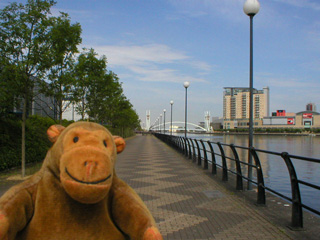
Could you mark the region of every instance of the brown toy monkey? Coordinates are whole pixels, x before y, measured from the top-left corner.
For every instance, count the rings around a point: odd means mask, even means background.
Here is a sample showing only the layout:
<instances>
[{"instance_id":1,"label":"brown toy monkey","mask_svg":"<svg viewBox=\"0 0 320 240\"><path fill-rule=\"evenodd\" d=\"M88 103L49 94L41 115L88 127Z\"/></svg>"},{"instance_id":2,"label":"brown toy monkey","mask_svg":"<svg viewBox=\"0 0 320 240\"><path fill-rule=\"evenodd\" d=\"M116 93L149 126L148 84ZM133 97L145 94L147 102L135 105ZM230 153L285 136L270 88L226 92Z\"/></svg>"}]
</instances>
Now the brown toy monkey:
<instances>
[{"instance_id":1,"label":"brown toy monkey","mask_svg":"<svg viewBox=\"0 0 320 240\"><path fill-rule=\"evenodd\" d=\"M47 132L49 138L54 144L48 152L40 170L30 178L22 183L9 189L0 199L0 240L22 239L27 240L39 240L43 239L50 240L90 239L95 240L131 239L138 240L163 240L153 218L145 205L136 193L125 183L116 176L115 169L116 155L125 149L125 141L120 137L112 136L108 130L99 124L84 122L77 122L65 128L59 125L52 125Z\"/></svg>"}]
</instances>

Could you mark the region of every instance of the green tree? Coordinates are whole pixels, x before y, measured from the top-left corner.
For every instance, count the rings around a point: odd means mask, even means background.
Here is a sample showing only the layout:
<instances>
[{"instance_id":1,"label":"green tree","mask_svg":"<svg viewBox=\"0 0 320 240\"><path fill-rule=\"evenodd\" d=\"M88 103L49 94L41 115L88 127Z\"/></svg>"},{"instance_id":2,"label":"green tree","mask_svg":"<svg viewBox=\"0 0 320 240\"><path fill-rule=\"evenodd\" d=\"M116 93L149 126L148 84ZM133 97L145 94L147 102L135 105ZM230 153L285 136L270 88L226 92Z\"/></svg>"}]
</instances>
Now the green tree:
<instances>
[{"instance_id":1,"label":"green tree","mask_svg":"<svg viewBox=\"0 0 320 240\"><path fill-rule=\"evenodd\" d=\"M4 60L5 59L0 59L0 117L3 118L7 116L18 104L19 103L18 98L15 98L15 91L16 87L14 83L16 82L11 80L14 79L14 72L11 71L11 66L9 66L3 62Z\"/></svg>"},{"instance_id":2,"label":"green tree","mask_svg":"<svg viewBox=\"0 0 320 240\"><path fill-rule=\"evenodd\" d=\"M118 128L124 130L125 128L129 128L133 129L139 126L139 121L138 116L134 110L132 105L123 93L122 85L119 81L118 75L111 71L107 71L107 61L105 56L103 56L99 59L93 49L87 50L85 48L85 51L79 55L75 70L76 82L75 93L78 97L79 105L76 109L79 114L84 118L85 114L87 114L91 120L107 125L113 129Z\"/></svg>"},{"instance_id":3,"label":"green tree","mask_svg":"<svg viewBox=\"0 0 320 240\"><path fill-rule=\"evenodd\" d=\"M101 98L103 98L103 90L105 83L106 78L105 78L107 62L105 55L98 59L96 54L93 49L84 49L84 52L81 53L78 58L78 61L75 67L75 71L74 75L76 80L74 91L74 95L80 104L76 107L76 111L81 115L83 120L86 114L93 120L98 121L99 117L99 109L101 106Z\"/></svg>"},{"instance_id":4,"label":"green tree","mask_svg":"<svg viewBox=\"0 0 320 240\"><path fill-rule=\"evenodd\" d=\"M115 115L119 108L119 103L124 96L122 86L116 74L111 71L107 73L106 73L104 77L105 79L104 83L101 87L100 90L104 97L101 100L101 105L99 113L99 121L109 125L113 127L114 123Z\"/></svg>"},{"instance_id":5,"label":"green tree","mask_svg":"<svg viewBox=\"0 0 320 240\"><path fill-rule=\"evenodd\" d=\"M125 98L126 97L122 98L118 105L118 109L115 114L114 116L113 125L114 128L118 128L122 130L122 132L127 128L131 129L135 129L138 128L139 124L139 118L137 114L133 108L132 104Z\"/></svg>"},{"instance_id":6,"label":"green tree","mask_svg":"<svg viewBox=\"0 0 320 240\"><path fill-rule=\"evenodd\" d=\"M14 97L22 100L22 145L21 149L22 153L22 176L25 176L25 134L27 114L28 104L33 100L33 90L36 83L40 83L46 75L51 67L55 64L51 55L53 46L52 33L54 26L58 21L56 17L52 17L50 11L51 7L55 5L56 2L52 0L28 0L26 4L12 3L0 11L0 40L1 62L4 63L1 78L10 81L7 86L14 86L15 93Z\"/></svg>"},{"instance_id":7,"label":"green tree","mask_svg":"<svg viewBox=\"0 0 320 240\"><path fill-rule=\"evenodd\" d=\"M124 129L128 128L131 129L135 129L140 125L138 116L129 100L126 97L123 92L122 85L119 81L119 79L117 75L111 71L105 76L108 78L108 84L105 85L106 88L104 93L106 97L102 102L103 105L101 111L101 121L104 122L112 128L115 129L115 128L120 129L123 136Z\"/></svg>"},{"instance_id":8,"label":"green tree","mask_svg":"<svg viewBox=\"0 0 320 240\"><path fill-rule=\"evenodd\" d=\"M56 104L56 110L60 124L62 121L62 114L74 100L71 90L74 84L74 79L72 74L74 66L75 61L74 56L78 51L77 46L82 42L81 35L81 27L79 23L71 24L69 16L65 13L61 13L61 16L55 18L52 30L50 32L50 41L52 41L52 45L50 54L52 61L53 65L50 70L48 77L49 83L49 87L43 87L44 93L55 98ZM70 101L63 101L68 100Z\"/></svg>"}]
</instances>

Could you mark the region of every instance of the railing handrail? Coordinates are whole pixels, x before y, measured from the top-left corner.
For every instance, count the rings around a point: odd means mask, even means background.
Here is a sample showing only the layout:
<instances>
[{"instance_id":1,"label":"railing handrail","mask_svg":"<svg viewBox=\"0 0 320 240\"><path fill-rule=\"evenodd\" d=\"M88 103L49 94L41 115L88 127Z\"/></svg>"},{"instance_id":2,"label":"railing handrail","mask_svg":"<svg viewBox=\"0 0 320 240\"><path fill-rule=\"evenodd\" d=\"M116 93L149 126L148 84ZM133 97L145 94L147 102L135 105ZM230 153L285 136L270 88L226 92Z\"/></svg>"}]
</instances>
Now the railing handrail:
<instances>
[{"instance_id":1,"label":"railing handrail","mask_svg":"<svg viewBox=\"0 0 320 240\"><path fill-rule=\"evenodd\" d=\"M204 141L199 139L185 138L185 137L154 133L154 135L163 141L179 150L186 155L186 157L190 158L200 166L203 164L203 169L208 169L208 163L210 163L212 167L211 174L217 174L216 167L222 168L222 181L228 181L228 172L236 175L236 190L243 190L242 179L244 179L251 182L257 186L257 203L262 205L266 203L266 199L265 190L277 195L291 202L292 206L291 225L292 229L299 229L303 228L303 214L302 207L320 216L320 212L313 208L302 203L302 200L300 192L300 184L310 187L317 190L320 190L320 186L298 179L292 159L306 161L316 163L320 163L320 159L294 155L292 155L286 152L277 152L266 150L246 147L237 145L211 141ZM284 195L283 194L265 186L264 182L263 171L258 154L259 153L269 154L281 157L286 164L290 178L291 188L291 198ZM241 170L241 165L252 166L257 172L257 182L242 175ZM240 159L236 149L242 149L252 153L254 164L250 164ZM234 161L236 165L236 170L229 169L227 164L226 159ZM233 154L233 158L225 155L224 147L229 147ZM221 158L222 165L219 165L216 161L215 156L220 156ZM216 145L220 151L220 153L216 152L213 147L212 144ZM206 155L211 152L211 162ZM211 150L206 149L205 144L206 142Z\"/></svg>"}]
</instances>

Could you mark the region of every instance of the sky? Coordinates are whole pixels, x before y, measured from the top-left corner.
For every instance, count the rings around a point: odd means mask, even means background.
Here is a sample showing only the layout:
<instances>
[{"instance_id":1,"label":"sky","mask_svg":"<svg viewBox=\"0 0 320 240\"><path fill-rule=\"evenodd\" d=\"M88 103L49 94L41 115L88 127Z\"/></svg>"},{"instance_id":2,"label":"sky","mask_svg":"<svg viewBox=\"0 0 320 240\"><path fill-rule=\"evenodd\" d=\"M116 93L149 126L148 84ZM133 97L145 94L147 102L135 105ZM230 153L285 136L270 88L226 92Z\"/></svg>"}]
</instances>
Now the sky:
<instances>
[{"instance_id":1,"label":"sky","mask_svg":"<svg viewBox=\"0 0 320 240\"><path fill-rule=\"evenodd\" d=\"M58 15L60 11L69 13L73 23L78 22L82 25L82 44L78 48L93 48L100 56L105 55L108 61L108 69L117 74L123 87L124 93L133 105L143 124L145 123L147 109L151 111L151 125L166 110L166 121L170 121L171 112L170 100L174 101L173 108L173 121L184 121L185 95L184 81L189 81L188 96L188 122L197 123L204 121L205 112L209 111L212 117L223 117L223 87L249 87L249 17L243 13L244 0L58 0L52 11L52 15ZM320 0L260 0L260 10L253 20L253 87L260 90L267 85L270 89L270 113L280 109L292 112L304 111L308 103L315 103L319 111L320 109ZM0 8L2 8L12 0L0 0Z\"/></svg>"}]
</instances>

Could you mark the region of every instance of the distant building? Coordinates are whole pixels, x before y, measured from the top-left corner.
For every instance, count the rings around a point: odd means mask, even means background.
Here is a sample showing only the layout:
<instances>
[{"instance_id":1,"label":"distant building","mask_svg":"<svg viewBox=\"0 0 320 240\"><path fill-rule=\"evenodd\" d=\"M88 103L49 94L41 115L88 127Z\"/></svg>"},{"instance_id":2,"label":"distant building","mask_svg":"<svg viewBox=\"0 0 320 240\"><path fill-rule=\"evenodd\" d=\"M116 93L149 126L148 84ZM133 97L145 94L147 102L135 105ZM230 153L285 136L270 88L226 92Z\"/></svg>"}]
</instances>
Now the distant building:
<instances>
[{"instance_id":1,"label":"distant building","mask_svg":"<svg viewBox=\"0 0 320 240\"><path fill-rule=\"evenodd\" d=\"M211 124L210 124L213 130L213 131L219 129L223 129L223 118L221 117L212 117L212 121Z\"/></svg>"},{"instance_id":2,"label":"distant building","mask_svg":"<svg viewBox=\"0 0 320 240\"><path fill-rule=\"evenodd\" d=\"M27 114L30 115L38 115L44 117L49 117L53 119L57 119L56 104L55 100L53 97L49 97L42 93L40 93L40 88L38 83L36 83L33 89L33 100L27 103ZM12 111L17 114L19 114L18 115L22 113L23 109L23 104L21 103L19 107L17 107Z\"/></svg>"},{"instance_id":3,"label":"distant building","mask_svg":"<svg viewBox=\"0 0 320 240\"><path fill-rule=\"evenodd\" d=\"M249 123L250 105L250 88L241 88L225 87L223 98L223 111L224 129L227 129L241 127L248 127ZM253 89L253 111L254 125L258 125L262 124L262 117L268 117L270 113L269 94L269 89L270 88L266 87L261 90Z\"/></svg>"},{"instance_id":4,"label":"distant building","mask_svg":"<svg viewBox=\"0 0 320 240\"><path fill-rule=\"evenodd\" d=\"M271 117L269 114L269 88L266 87L261 90L253 89L253 127L256 128L320 128L320 113L314 111L316 107L314 103L308 103L306 106L307 111L297 112L299 113L286 112L286 110L277 110L273 112ZM249 127L249 88L236 88L226 87L223 96L223 129L245 128ZM213 128L218 129L218 124ZM214 119L211 123L214 124Z\"/></svg>"},{"instance_id":5,"label":"distant building","mask_svg":"<svg viewBox=\"0 0 320 240\"><path fill-rule=\"evenodd\" d=\"M286 116L286 110L277 110L276 112L276 116Z\"/></svg>"},{"instance_id":6,"label":"distant building","mask_svg":"<svg viewBox=\"0 0 320 240\"><path fill-rule=\"evenodd\" d=\"M56 104L55 99L52 97L45 96L43 93L40 93L40 88L37 83L34 88L34 98L31 105L32 112L31 110L31 115L39 115L45 117L49 117L53 119L57 119Z\"/></svg>"},{"instance_id":7,"label":"distant building","mask_svg":"<svg viewBox=\"0 0 320 240\"><path fill-rule=\"evenodd\" d=\"M286 112L286 110L276 110L276 112L272 112L272 115L270 116L274 117L287 116L291 116L291 117L296 115L295 113L291 112Z\"/></svg>"},{"instance_id":8,"label":"distant building","mask_svg":"<svg viewBox=\"0 0 320 240\"><path fill-rule=\"evenodd\" d=\"M314 127L319 128L320 126L320 113L313 111L303 111L298 113L297 112L296 117L297 127L301 127L308 128Z\"/></svg>"},{"instance_id":9,"label":"distant building","mask_svg":"<svg viewBox=\"0 0 320 240\"><path fill-rule=\"evenodd\" d=\"M297 128L319 128L320 126L320 113L312 111L303 111L295 114L295 116L275 116L263 118L263 122L261 127L266 128L280 128L284 127L286 128L290 127Z\"/></svg>"},{"instance_id":10,"label":"distant building","mask_svg":"<svg viewBox=\"0 0 320 240\"><path fill-rule=\"evenodd\" d=\"M308 103L306 106L306 111L316 111L316 107L314 103Z\"/></svg>"}]
</instances>

